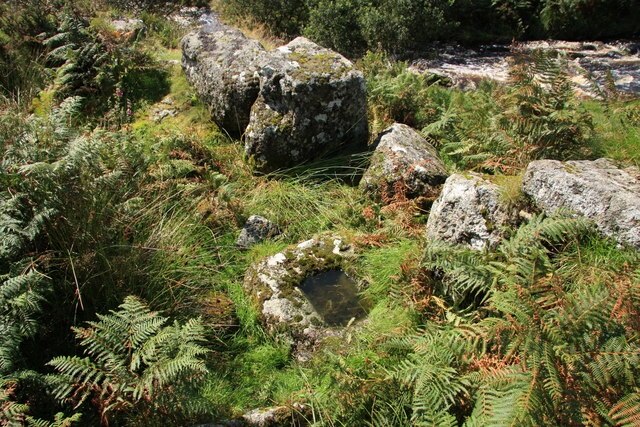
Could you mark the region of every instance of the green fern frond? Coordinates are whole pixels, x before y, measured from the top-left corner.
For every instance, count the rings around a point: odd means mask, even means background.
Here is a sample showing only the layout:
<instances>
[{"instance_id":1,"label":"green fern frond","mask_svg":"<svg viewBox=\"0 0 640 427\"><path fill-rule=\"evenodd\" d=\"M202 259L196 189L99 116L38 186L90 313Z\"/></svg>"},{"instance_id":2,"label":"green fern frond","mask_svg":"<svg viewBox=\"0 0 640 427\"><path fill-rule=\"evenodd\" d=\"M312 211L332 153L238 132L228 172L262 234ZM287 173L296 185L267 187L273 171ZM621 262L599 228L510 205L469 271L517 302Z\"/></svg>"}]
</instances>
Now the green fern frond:
<instances>
[{"instance_id":1,"label":"green fern frond","mask_svg":"<svg viewBox=\"0 0 640 427\"><path fill-rule=\"evenodd\" d=\"M112 412L124 411L137 405L157 404L171 396L177 397L179 389L188 382L195 383L208 372L203 359L210 351L201 345L204 341L204 327L199 319L192 319L183 325L176 322L169 326L165 326L167 319L150 310L146 304L136 297L128 296L117 310L105 315L98 315L98 321L89 323L87 328L73 328L88 357L58 357L48 362L60 373L49 380L56 385L55 394L57 398L74 400L78 405L91 396L98 398L101 414L106 417Z\"/></svg>"}]
</instances>

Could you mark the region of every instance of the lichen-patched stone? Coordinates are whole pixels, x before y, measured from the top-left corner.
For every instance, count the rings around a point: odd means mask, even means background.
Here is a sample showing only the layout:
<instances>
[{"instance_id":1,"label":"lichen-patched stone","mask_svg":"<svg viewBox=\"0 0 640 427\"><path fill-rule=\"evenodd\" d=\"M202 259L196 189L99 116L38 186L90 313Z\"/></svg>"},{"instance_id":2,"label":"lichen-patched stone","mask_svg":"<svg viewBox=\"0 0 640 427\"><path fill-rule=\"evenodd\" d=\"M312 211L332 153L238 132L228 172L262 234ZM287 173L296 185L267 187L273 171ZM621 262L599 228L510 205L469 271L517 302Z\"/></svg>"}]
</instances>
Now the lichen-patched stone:
<instances>
[{"instance_id":1,"label":"lichen-patched stone","mask_svg":"<svg viewBox=\"0 0 640 427\"><path fill-rule=\"evenodd\" d=\"M328 328L321 317L298 287L306 277L317 272L341 268L343 263L352 255L352 248L340 238L333 238L312 239L301 243L294 247L274 255L250 267L245 276L244 286L247 293L251 295L261 314L265 329L272 335L289 340L295 347L298 356L308 353L315 343L329 336L334 336L340 333L339 328Z\"/></svg>"},{"instance_id":2,"label":"lichen-patched stone","mask_svg":"<svg viewBox=\"0 0 640 427\"><path fill-rule=\"evenodd\" d=\"M245 134L245 152L254 159L257 171L267 172L290 167L318 158L339 148L348 143L365 144L368 133L366 106L366 86L362 73L354 69L353 64L340 54L321 47L302 37L300 37L270 53L260 69L260 93L251 110L250 121Z\"/></svg>"},{"instance_id":3,"label":"lichen-patched stone","mask_svg":"<svg viewBox=\"0 0 640 427\"><path fill-rule=\"evenodd\" d=\"M605 158L594 161L573 161L563 162L552 160L535 161L529 164L523 179L523 189L544 212L551 214L560 209L564 209L592 220L602 233L615 239L621 243L633 246L640 249L640 177L637 170L622 170Z\"/></svg>"},{"instance_id":4,"label":"lichen-patched stone","mask_svg":"<svg viewBox=\"0 0 640 427\"><path fill-rule=\"evenodd\" d=\"M182 41L182 66L189 81L194 87L199 96L208 107L215 123L235 137L241 136L249 123L250 110L258 96L260 85L258 73L262 57L266 52L259 42L246 38L240 31L221 24L216 17L208 24L186 35Z\"/></svg>"},{"instance_id":5,"label":"lichen-patched stone","mask_svg":"<svg viewBox=\"0 0 640 427\"><path fill-rule=\"evenodd\" d=\"M378 137L375 144L375 150L372 156L370 165L359 184L364 190L384 199L393 199L398 191L404 192L404 196L411 198L437 195L440 185L444 183L448 176L446 169L433 146L415 130L406 125L396 123L382 132Z\"/></svg>"},{"instance_id":6,"label":"lichen-patched stone","mask_svg":"<svg viewBox=\"0 0 640 427\"><path fill-rule=\"evenodd\" d=\"M509 207L501 201L500 192L500 187L478 174L470 174L466 175L454 174L447 179L438 198L434 203L430 212L427 225L427 238L465 245L477 250L494 247L504 238L504 231L512 221L513 213Z\"/></svg>"},{"instance_id":7,"label":"lichen-patched stone","mask_svg":"<svg viewBox=\"0 0 640 427\"><path fill-rule=\"evenodd\" d=\"M236 245L241 248L246 249L268 238L278 235L280 232L276 224L261 216L256 215L252 215L247 220L236 242Z\"/></svg>"}]
</instances>

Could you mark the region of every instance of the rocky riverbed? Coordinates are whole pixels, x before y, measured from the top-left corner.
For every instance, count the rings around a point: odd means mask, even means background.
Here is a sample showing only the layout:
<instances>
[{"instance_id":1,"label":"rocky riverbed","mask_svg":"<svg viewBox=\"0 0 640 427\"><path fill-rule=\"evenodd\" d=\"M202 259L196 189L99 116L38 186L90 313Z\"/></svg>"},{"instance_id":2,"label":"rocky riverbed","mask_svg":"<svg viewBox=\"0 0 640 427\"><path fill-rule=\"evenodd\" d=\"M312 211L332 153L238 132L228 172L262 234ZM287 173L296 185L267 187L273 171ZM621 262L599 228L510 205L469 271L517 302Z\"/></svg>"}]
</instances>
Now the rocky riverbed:
<instances>
[{"instance_id":1,"label":"rocky riverbed","mask_svg":"<svg viewBox=\"0 0 640 427\"><path fill-rule=\"evenodd\" d=\"M579 94L586 96L598 95L592 82L596 82L601 89L607 86L607 80L612 81L619 92L632 96L640 96L640 41L619 41L603 43L598 41L580 42L554 41L535 41L510 45L489 45L471 49L456 45L437 46L430 49L428 54L411 62L411 69L420 72L427 72L445 76L451 79L454 86L463 89L474 89L482 79L490 79L500 82L507 82L509 75L509 62L517 55L527 54L539 49L556 51L567 56L571 80L576 84Z\"/></svg>"}]
</instances>

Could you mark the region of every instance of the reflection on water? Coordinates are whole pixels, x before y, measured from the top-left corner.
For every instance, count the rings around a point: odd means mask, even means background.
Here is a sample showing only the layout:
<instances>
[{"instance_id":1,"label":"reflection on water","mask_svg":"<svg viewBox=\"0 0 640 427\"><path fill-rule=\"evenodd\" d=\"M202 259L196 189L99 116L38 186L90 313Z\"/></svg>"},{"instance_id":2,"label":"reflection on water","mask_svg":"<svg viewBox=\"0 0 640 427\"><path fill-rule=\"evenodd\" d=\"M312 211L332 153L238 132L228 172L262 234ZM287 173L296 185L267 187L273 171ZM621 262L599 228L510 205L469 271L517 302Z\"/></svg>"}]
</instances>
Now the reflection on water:
<instances>
[{"instance_id":1,"label":"reflection on water","mask_svg":"<svg viewBox=\"0 0 640 427\"><path fill-rule=\"evenodd\" d=\"M346 326L352 318L359 319L367 315L363 302L358 295L358 290L354 281L350 278L341 270L329 270L309 277L305 279L300 288L316 310L323 318L326 323L331 326Z\"/></svg>"}]
</instances>

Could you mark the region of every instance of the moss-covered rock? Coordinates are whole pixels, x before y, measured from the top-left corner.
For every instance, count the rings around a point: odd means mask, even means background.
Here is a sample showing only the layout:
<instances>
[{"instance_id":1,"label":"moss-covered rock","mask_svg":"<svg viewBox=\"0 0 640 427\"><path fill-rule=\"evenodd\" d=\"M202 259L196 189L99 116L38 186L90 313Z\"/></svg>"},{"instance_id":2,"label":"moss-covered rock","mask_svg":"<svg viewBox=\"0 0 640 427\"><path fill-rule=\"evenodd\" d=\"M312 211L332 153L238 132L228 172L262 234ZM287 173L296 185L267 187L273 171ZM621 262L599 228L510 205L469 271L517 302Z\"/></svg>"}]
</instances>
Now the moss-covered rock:
<instances>
[{"instance_id":1,"label":"moss-covered rock","mask_svg":"<svg viewBox=\"0 0 640 427\"><path fill-rule=\"evenodd\" d=\"M397 123L381 132L375 143L375 150L372 156L370 164L360 183L360 187L367 192L383 200L392 200L400 196L411 198L424 197L437 197L441 186L447 178L448 174L434 147L416 131L406 125ZM399 196L398 192L404 193Z\"/></svg>"},{"instance_id":2,"label":"moss-covered rock","mask_svg":"<svg viewBox=\"0 0 640 427\"><path fill-rule=\"evenodd\" d=\"M430 213L427 225L427 237L431 239L440 240L451 243L465 245L478 250L494 247L505 237L505 233L516 220L517 214L512 206L503 199L500 186L477 173L470 173L466 175L456 174L449 177L443 186L441 194L434 203Z\"/></svg>"},{"instance_id":3,"label":"moss-covered rock","mask_svg":"<svg viewBox=\"0 0 640 427\"><path fill-rule=\"evenodd\" d=\"M304 162L318 158L348 143L366 143L368 132L366 109L366 89L363 75L353 67L351 62L339 54L319 46L303 37L300 37L270 53L260 69L260 95L251 110L250 121L245 134L245 149L248 155L254 158L256 167L259 171L266 172L298 165Z\"/></svg>"},{"instance_id":4,"label":"moss-covered rock","mask_svg":"<svg viewBox=\"0 0 640 427\"><path fill-rule=\"evenodd\" d=\"M182 65L188 79L196 90L199 96L209 108L214 121L234 137L240 137L249 122L250 111L259 93L260 83L258 74L262 56L267 53L258 41L248 39L238 30L222 24L212 15L212 21L185 36L182 42Z\"/></svg>"},{"instance_id":5,"label":"moss-covered rock","mask_svg":"<svg viewBox=\"0 0 640 427\"><path fill-rule=\"evenodd\" d=\"M309 240L274 255L250 267L245 276L244 287L260 311L265 329L272 335L282 337L294 344L299 354L307 350L323 337L339 334L338 330L326 326L322 318L305 296L299 287L306 277L318 272L343 268L353 255L350 245L345 244L341 238L329 237Z\"/></svg>"}]
</instances>

